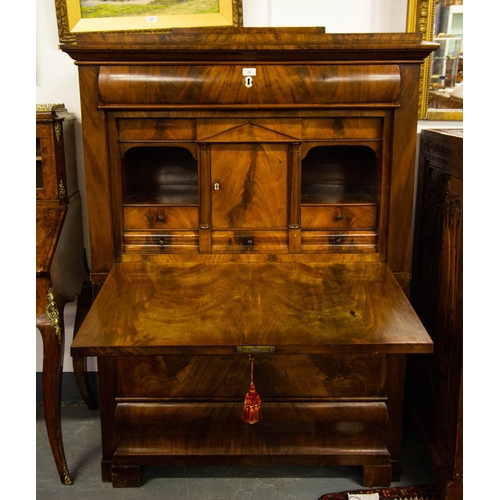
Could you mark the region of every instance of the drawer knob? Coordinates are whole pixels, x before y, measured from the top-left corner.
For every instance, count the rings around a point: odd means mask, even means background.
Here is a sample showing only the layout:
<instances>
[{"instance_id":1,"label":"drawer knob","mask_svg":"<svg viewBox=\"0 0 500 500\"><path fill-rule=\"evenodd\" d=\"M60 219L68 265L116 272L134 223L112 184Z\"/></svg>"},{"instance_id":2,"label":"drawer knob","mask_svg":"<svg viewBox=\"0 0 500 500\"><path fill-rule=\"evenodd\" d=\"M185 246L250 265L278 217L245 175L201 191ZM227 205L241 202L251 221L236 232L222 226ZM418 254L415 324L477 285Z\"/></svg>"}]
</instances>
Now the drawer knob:
<instances>
[{"instance_id":1,"label":"drawer knob","mask_svg":"<svg viewBox=\"0 0 500 500\"><path fill-rule=\"evenodd\" d=\"M341 243L342 239L341 237L337 237L335 240L336 243Z\"/></svg>"},{"instance_id":2,"label":"drawer knob","mask_svg":"<svg viewBox=\"0 0 500 500\"><path fill-rule=\"evenodd\" d=\"M164 215L160 214L157 219L160 222L164 222L165 220L165 219Z\"/></svg>"},{"instance_id":3,"label":"drawer knob","mask_svg":"<svg viewBox=\"0 0 500 500\"><path fill-rule=\"evenodd\" d=\"M342 214L338 213L340 214L337 214L335 218L337 219L335 220L342 220Z\"/></svg>"},{"instance_id":4,"label":"drawer knob","mask_svg":"<svg viewBox=\"0 0 500 500\"><path fill-rule=\"evenodd\" d=\"M158 241L158 242L160 246L164 246L166 243L166 239L162 238L161 237Z\"/></svg>"}]
</instances>

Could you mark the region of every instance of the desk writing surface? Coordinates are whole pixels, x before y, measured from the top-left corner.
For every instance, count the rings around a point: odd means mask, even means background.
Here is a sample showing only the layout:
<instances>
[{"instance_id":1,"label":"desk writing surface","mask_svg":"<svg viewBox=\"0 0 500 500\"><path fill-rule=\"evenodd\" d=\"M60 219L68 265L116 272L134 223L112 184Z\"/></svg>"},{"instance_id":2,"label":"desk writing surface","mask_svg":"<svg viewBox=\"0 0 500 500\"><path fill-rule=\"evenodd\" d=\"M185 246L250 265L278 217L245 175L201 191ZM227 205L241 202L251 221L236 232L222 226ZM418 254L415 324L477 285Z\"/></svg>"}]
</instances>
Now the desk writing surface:
<instances>
[{"instance_id":1,"label":"desk writing surface","mask_svg":"<svg viewBox=\"0 0 500 500\"><path fill-rule=\"evenodd\" d=\"M72 345L72 353L90 355L233 354L239 345L274 345L277 353L333 353L354 352L361 353L418 353L433 352L431 340L387 266L383 263L319 265L280 263L213 263L172 265L145 263L121 263L114 266Z\"/></svg>"}]
</instances>

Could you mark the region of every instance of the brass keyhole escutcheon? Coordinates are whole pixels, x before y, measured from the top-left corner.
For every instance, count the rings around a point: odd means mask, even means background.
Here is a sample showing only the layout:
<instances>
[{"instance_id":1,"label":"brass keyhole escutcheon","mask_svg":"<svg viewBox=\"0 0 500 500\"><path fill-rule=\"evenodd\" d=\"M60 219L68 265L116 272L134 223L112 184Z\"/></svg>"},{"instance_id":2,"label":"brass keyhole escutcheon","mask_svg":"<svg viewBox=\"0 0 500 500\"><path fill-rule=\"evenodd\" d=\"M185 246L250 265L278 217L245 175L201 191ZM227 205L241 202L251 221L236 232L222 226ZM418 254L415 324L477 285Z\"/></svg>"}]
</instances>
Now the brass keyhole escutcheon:
<instances>
[{"instance_id":1,"label":"brass keyhole escutcheon","mask_svg":"<svg viewBox=\"0 0 500 500\"><path fill-rule=\"evenodd\" d=\"M220 188L220 184L216 182L215 184L214 182L214 190L219 190Z\"/></svg>"}]
</instances>

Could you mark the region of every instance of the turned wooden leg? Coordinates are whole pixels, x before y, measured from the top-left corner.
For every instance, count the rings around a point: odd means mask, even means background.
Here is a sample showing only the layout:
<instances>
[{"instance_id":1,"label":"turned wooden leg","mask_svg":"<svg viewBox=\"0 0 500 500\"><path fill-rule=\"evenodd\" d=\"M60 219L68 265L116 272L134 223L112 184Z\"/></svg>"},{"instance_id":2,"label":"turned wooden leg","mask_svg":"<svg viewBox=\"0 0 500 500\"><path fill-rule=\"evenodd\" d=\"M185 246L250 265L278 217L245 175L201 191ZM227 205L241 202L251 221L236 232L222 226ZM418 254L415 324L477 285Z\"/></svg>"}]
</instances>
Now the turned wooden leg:
<instances>
[{"instance_id":1,"label":"turned wooden leg","mask_svg":"<svg viewBox=\"0 0 500 500\"><path fill-rule=\"evenodd\" d=\"M62 483L68 485L72 484L65 457L62 437L61 420L61 411L62 366L64 343L63 327L61 321L57 328L50 325L36 325L41 333L43 344L43 397L44 413L49 441L59 476Z\"/></svg>"},{"instance_id":2,"label":"turned wooden leg","mask_svg":"<svg viewBox=\"0 0 500 500\"><path fill-rule=\"evenodd\" d=\"M85 403L89 409L94 410L98 409L98 404L94 398L93 398L88 379L86 357L82 356L73 356L73 371L77 387ZM90 283L83 283L82 290L78 298L78 299L73 338L75 337L89 310L92 302L92 289Z\"/></svg>"}]
</instances>

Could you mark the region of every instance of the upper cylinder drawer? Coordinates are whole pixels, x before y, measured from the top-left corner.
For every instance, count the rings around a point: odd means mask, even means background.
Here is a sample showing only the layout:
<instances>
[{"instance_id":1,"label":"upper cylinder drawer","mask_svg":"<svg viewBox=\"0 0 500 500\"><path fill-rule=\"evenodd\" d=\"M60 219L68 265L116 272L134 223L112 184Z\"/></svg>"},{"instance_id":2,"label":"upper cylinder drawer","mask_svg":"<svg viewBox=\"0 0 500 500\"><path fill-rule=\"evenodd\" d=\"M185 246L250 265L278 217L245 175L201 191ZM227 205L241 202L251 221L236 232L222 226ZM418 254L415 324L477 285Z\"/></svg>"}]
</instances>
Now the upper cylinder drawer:
<instances>
[{"instance_id":1,"label":"upper cylinder drawer","mask_svg":"<svg viewBox=\"0 0 500 500\"><path fill-rule=\"evenodd\" d=\"M166 104L186 105L201 104L206 105L245 104L251 105L266 104L295 106L315 104L325 105L346 104L396 104L400 86L400 73L398 65L284 65L257 65L249 67L228 64L215 66L207 65L102 66L99 75L99 89L103 104L141 105L156 104Z\"/></svg>"}]
</instances>

